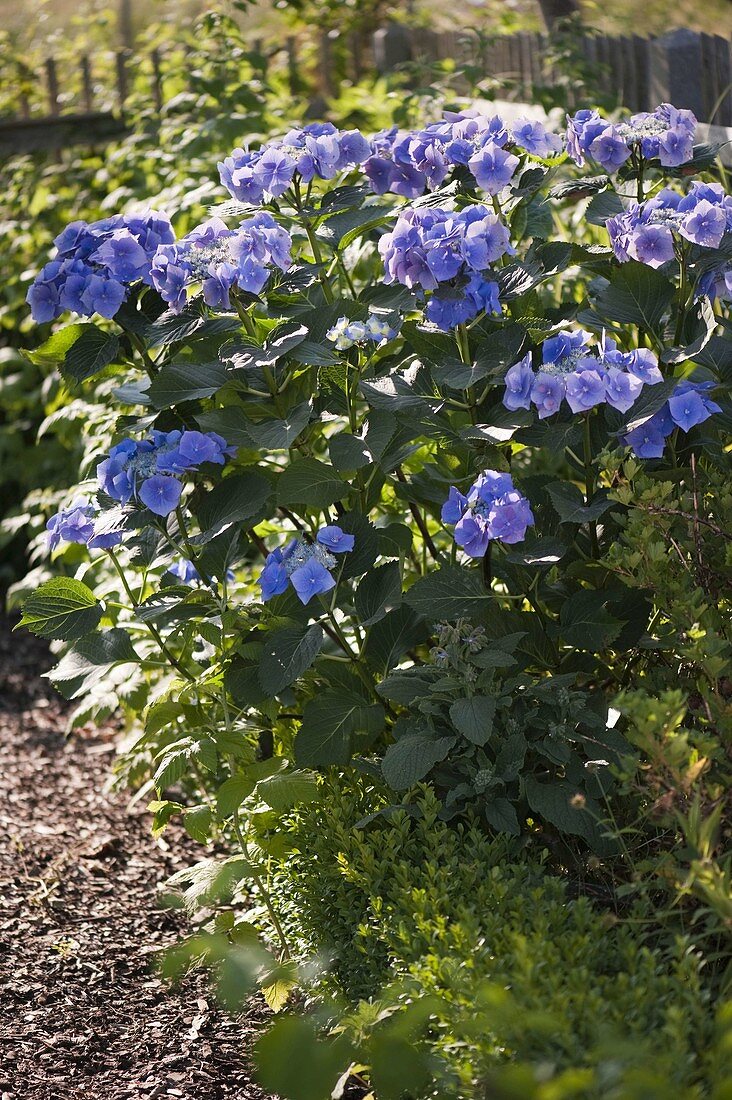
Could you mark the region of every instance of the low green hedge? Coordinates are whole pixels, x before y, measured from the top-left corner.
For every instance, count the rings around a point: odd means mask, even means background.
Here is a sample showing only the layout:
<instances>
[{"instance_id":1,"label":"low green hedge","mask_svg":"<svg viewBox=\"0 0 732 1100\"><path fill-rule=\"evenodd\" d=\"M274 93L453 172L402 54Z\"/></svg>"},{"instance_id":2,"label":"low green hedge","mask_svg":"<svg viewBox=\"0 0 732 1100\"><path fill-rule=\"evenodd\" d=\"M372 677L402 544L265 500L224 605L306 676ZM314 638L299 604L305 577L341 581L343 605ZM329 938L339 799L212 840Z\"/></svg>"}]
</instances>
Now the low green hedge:
<instances>
[{"instance_id":1,"label":"low green hedge","mask_svg":"<svg viewBox=\"0 0 732 1100\"><path fill-rule=\"evenodd\" d=\"M288 877L277 893L288 896L287 921L304 950L331 961L320 991L345 997L352 1004L387 986L381 1005L435 995L443 1008L428 1029L429 1045L441 1056L437 1077L458 1096L509 1095L529 1095L527 1081L536 1081L536 1066L561 1089L551 1096L660 1096L672 1088L681 1095L700 1096L718 1074L714 1066L714 1013L702 979L701 958L690 939L668 937L664 943L639 905L623 915L571 893L571 883L547 873L539 860L523 858L515 843L490 839L474 826L450 827L437 820L438 803L428 791L398 813L357 824L374 805L374 790L344 788L333 783L326 787L323 800L299 818L303 851L281 872ZM377 1018L364 1002L351 1018L356 1027ZM484 1092L498 1069L497 1092ZM510 1058L514 1068L501 1070Z\"/></svg>"}]
</instances>

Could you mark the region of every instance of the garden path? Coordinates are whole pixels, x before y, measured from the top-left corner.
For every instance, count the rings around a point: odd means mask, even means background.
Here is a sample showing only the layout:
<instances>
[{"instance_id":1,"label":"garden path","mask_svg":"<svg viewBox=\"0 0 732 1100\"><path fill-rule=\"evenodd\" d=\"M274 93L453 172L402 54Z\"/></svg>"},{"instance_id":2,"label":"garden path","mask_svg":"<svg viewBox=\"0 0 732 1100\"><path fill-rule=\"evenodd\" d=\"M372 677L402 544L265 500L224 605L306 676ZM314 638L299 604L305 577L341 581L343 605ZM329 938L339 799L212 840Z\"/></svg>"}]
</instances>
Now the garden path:
<instances>
[{"instance_id":1,"label":"garden path","mask_svg":"<svg viewBox=\"0 0 732 1100\"><path fill-rule=\"evenodd\" d=\"M85 729L67 740L64 735L64 704L40 674L51 661L44 646L21 632L11 636L8 627L0 625L0 1045L0 1100L263 1100L263 1094L251 1080L247 1049L261 1028L265 1010L255 1003L245 1017L233 1020L217 1007L202 974L189 976L177 990L168 993L151 967L155 950L174 941L185 926L185 917L156 907L156 888L168 875L200 857L200 849L182 832L173 833L170 846L151 840L148 816L141 807L130 812L124 795L102 793L113 753L114 729Z\"/></svg>"}]
</instances>

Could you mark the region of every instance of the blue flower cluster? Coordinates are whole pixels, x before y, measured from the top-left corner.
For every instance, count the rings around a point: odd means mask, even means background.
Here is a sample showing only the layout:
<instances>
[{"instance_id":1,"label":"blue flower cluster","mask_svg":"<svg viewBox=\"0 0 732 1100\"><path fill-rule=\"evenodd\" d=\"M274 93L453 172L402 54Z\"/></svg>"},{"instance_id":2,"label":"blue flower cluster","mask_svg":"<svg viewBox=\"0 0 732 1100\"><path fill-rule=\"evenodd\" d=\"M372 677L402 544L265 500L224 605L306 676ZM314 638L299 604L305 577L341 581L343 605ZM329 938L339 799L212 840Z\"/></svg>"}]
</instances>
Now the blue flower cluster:
<instances>
[{"instance_id":1,"label":"blue flower cluster","mask_svg":"<svg viewBox=\"0 0 732 1100\"><path fill-rule=\"evenodd\" d=\"M442 508L441 517L443 522L454 526L454 540L472 558L484 557L490 541L497 540L513 545L524 540L528 526L534 526L534 517L528 500L515 488L510 474L487 470L477 478L466 497L456 487L451 487L448 498Z\"/></svg>"},{"instance_id":2,"label":"blue flower cluster","mask_svg":"<svg viewBox=\"0 0 732 1100\"><path fill-rule=\"evenodd\" d=\"M331 572L337 563L336 555L352 551L356 538L335 525L328 525L318 531L315 543L309 544L298 538L293 539L282 548L277 548L267 556L264 568L258 581L262 591L262 598L265 602L277 595L284 594L290 582L302 604L307 604L313 596L329 591L337 584Z\"/></svg>"},{"instance_id":3,"label":"blue flower cluster","mask_svg":"<svg viewBox=\"0 0 732 1100\"><path fill-rule=\"evenodd\" d=\"M213 432L185 431L164 432L153 430L147 439L138 441L128 438L112 448L108 456L96 468L101 489L108 496L124 504L135 498L157 515L166 517L178 507L182 493L181 474L191 470L196 470L204 463L224 464L226 458L236 454L236 448L229 446L223 438Z\"/></svg>"},{"instance_id":4,"label":"blue flower cluster","mask_svg":"<svg viewBox=\"0 0 732 1100\"><path fill-rule=\"evenodd\" d=\"M634 203L625 211L608 220L606 224L616 257L623 262L633 258L656 269L675 257L675 234L701 247L718 248L726 232L732 229L732 197L726 194L720 185L695 182L685 197L669 189L664 189L656 196L641 204Z\"/></svg>"},{"instance_id":5,"label":"blue flower cluster","mask_svg":"<svg viewBox=\"0 0 732 1100\"><path fill-rule=\"evenodd\" d=\"M699 246L715 249L719 247L726 232L732 230L732 196L727 195L719 184L694 182L685 197L667 188L642 204L632 203L627 210L607 220L606 225L616 257L622 262L633 259L657 269L676 256L675 245L677 236Z\"/></svg>"},{"instance_id":6,"label":"blue flower cluster","mask_svg":"<svg viewBox=\"0 0 732 1100\"><path fill-rule=\"evenodd\" d=\"M593 160L609 173L614 173L635 153L647 159L658 158L664 167L677 167L692 158L697 121L692 112L663 103L652 112L638 112L625 121L613 123L603 118L596 110L581 110L568 119L566 143L569 154L578 166L583 167L586 158Z\"/></svg>"},{"instance_id":7,"label":"blue flower cluster","mask_svg":"<svg viewBox=\"0 0 732 1100\"><path fill-rule=\"evenodd\" d=\"M483 273L504 254L514 254L507 228L500 218L483 205L471 205L458 212L441 207L425 208L408 208L402 212L392 231L383 235L379 242L379 249L385 265L385 283L398 282L410 288L430 293L425 312L427 319L446 331L473 318L482 311L501 314L497 282L486 280Z\"/></svg>"},{"instance_id":8,"label":"blue flower cluster","mask_svg":"<svg viewBox=\"0 0 732 1100\"><path fill-rule=\"evenodd\" d=\"M152 260L151 281L173 312L179 313L186 305L188 288L201 284L205 302L212 308L230 308L230 292L233 287L255 294L261 292L269 277L271 264L285 271L291 266L291 237L267 212L261 212L232 230L220 218L213 218L199 226L178 242L159 247Z\"/></svg>"},{"instance_id":9,"label":"blue flower cluster","mask_svg":"<svg viewBox=\"0 0 732 1100\"><path fill-rule=\"evenodd\" d=\"M443 120L416 131L403 132L395 128L377 133L371 140L371 154L365 162L364 170L374 192L380 194L391 192L412 199L440 186L456 167L466 168L472 175L477 185L489 194L496 195L511 183L521 162L513 150L517 149L539 158L552 157L561 151L562 139L548 131L541 123L527 119L518 120L511 128L498 116L489 116L475 109L458 112L445 112Z\"/></svg>"},{"instance_id":10,"label":"blue flower cluster","mask_svg":"<svg viewBox=\"0 0 732 1100\"><path fill-rule=\"evenodd\" d=\"M355 345L368 341L378 344L392 339L397 335L397 331L386 318L377 313L372 311L365 322L359 321L352 321L346 316L339 317L335 324L326 334L326 338L334 343L336 350L346 350Z\"/></svg>"},{"instance_id":11,"label":"blue flower cluster","mask_svg":"<svg viewBox=\"0 0 732 1100\"><path fill-rule=\"evenodd\" d=\"M49 519L46 525L49 549L53 550L63 541L85 545L90 549L110 549L119 544L123 538L120 531L103 531L95 532L95 520L99 514L87 497L81 496L74 499L68 507L61 510Z\"/></svg>"},{"instance_id":12,"label":"blue flower cluster","mask_svg":"<svg viewBox=\"0 0 732 1100\"><path fill-rule=\"evenodd\" d=\"M732 301L732 262L728 262L701 275L697 285L699 295L705 295L713 299Z\"/></svg>"},{"instance_id":13,"label":"blue flower cluster","mask_svg":"<svg viewBox=\"0 0 732 1100\"><path fill-rule=\"evenodd\" d=\"M171 243L175 239L168 216L159 212L149 211L139 215L117 215L92 223L81 221L71 223L54 241L58 256L43 268L29 289L26 297L34 320L42 323L54 320L67 310L86 316L96 314L109 319L115 315L125 299L128 285L141 281L149 283L152 258L159 246Z\"/></svg>"},{"instance_id":14,"label":"blue flower cluster","mask_svg":"<svg viewBox=\"0 0 732 1100\"><path fill-rule=\"evenodd\" d=\"M721 408L707 395L717 384L711 381L695 382L686 380L680 382L664 406L641 425L633 430L622 438L622 444L631 447L636 456L649 459L662 457L666 439L677 427L685 431L707 420L712 414L722 412Z\"/></svg>"},{"instance_id":15,"label":"blue flower cluster","mask_svg":"<svg viewBox=\"0 0 732 1100\"><path fill-rule=\"evenodd\" d=\"M237 201L257 204L268 198L277 198L290 188L297 172L298 179L307 184L317 177L327 180L334 178L339 172L362 163L370 154L370 144L358 130L340 131L332 123L313 123L301 128L294 128L281 138L270 142L255 150L236 148L218 167L222 184Z\"/></svg>"},{"instance_id":16,"label":"blue flower cluster","mask_svg":"<svg viewBox=\"0 0 732 1100\"><path fill-rule=\"evenodd\" d=\"M573 413L582 413L604 402L623 413L632 407L644 385L655 385L663 380L655 355L648 349L642 348L625 353L618 350L615 341L604 335L596 351L592 350L590 333L580 330L574 333L564 332L545 341L542 350L542 364L538 370L534 370L531 353L510 368L505 377L504 406L512 410L536 406L540 420L558 412L565 398Z\"/></svg>"}]
</instances>

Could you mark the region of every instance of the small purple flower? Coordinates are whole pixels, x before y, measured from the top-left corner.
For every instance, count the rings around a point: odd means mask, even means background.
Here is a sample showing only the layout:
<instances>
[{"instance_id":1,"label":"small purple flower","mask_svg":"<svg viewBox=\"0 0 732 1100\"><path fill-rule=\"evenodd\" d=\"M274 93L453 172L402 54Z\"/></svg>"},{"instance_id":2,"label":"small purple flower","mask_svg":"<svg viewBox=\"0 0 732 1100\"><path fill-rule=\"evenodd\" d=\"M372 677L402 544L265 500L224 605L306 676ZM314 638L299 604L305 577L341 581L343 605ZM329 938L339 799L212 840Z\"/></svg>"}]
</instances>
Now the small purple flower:
<instances>
[{"instance_id":1,"label":"small purple flower","mask_svg":"<svg viewBox=\"0 0 732 1100\"><path fill-rule=\"evenodd\" d=\"M658 268L674 258L674 248L672 232L666 227L658 225L644 225L639 230L634 238L633 245L635 255L638 260L653 268Z\"/></svg>"},{"instance_id":2,"label":"small purple flower","mask_svg":"<svg viewBox=\"0 0 732 1100\"><path fill-rule=\"evenodd\" d=\"M86 497L80 497L75 499L69 507L61 510L49 519L46 525L49 548L53 551L61 541L86 544L93 535L94 531L93 518L93 511Z\"/></svg>"},{"instance_id":3,"label":"small purple flower","mask_svg":"<svg viewBox=\"0 0 732 1100\"><path fill-rule=\"evenodd\" d=\"M510 183L520 162L518 157L505 151L493 141L489 141L470 158L468 165L474 176L479 186L489 194L496 195Z\"/></svg>"},{"instance_id":4,"label":"small purple flower","mask_svg":"<svg viewBox=\"0 0 732 1100\"><path fill-rule=\"evenodd\" d=\"M317 542L333 553L342 553L349 552L353 549L355 542L355 537L351 534L345 533L338 525L329 525L320 529L317 534Z\"/></svg>"},{"instance_id":5,"label":"small purple flower","mask_svg":"<svg viewBox=\"0 0 732 1100\"><path fill-rule=\"evenodd\" d=\"M528 526L533 526L535 521L528 500L515 490L511 490L495 501L488 514L488 520L491 538L497 539L507 544L515 544L524 540Z\"/></svg>"},{"instance_id":6,"label":"small purple flower","mask_svg":"<svg viewBox=\"0 0 732 1100\"><path fill-rule=\"evenodd\" d=\"M275 596L283 594L286 590L289 582L289 578L284 564L280 561L272 560L270 555L260 576L258 582L261 588L262 600L266 602Z\"/></svg>"},{"instance_id":7,"label":"small purple flower","mask_svg":"<svg viewBox=\"0 0 732 1100\"><path fill-rule=\"evenodd\" d=\"M564 377L551 375L540 371L537 375L531 390L531 401L537 407L539 419L544 419L558 411L565 395L566 385Z\"/></svg>"},{"instance_id":8,"label":"small purple flower","mask_svg":"<svg viewBox=\"0 0 732 1100\"><path fill-rule=\"evenodd\" d=\"M619 411L624 412L628 411L637 399L643 387L643 381L633 374L621 370L616 367L611 367L606 371L605 382L606 400L609 405Z\"/></svg>"},{"instance_id":9,"label":"small purple flower","mask_svg":"<svg viewBox=\"0 0 732 1100\"><path fill-rule=\"evenodd\" d=\"M521 361L513 365L507 372L505 376L506 389L503 398L503 405L510 410L525 409L530 409L531 393L534 382L534 374L531 361L531 356L529 352Z\"/></svg>"},{"instance_id":10,"label":"small purple flower","mask_svg":"<svg viewBox=\"0 0 732 1100\"><path fill-rule=\"evenodd\" d=\"M86 288L81 296L81 300L88 315L96 313L105 318L110 319L116 314L125 298L125 289L123 285L115 280L96 275L92 275L89 279Z\"/></svg>"},{"instance_id":11,"label":"small purple flower","mask_svg":"<svg viewBox=\"0 0 732 1100\"><path fill-rule=\"evenodd\" d=\"M703 199L698 202L693 211L684 221L680 227L679 233L691 242L705 247L718 248L727 229L727 219L724 209L718 205L713 205L708 201Z\"/></svg>"},{"instance_id":12,"label":"small purple flower","mask_svg":"<svg viewBox=\"0 0 732 1100\"><path fill-rule=\"evenodd\" d=\"M475 480L466 497L453 486L442 510L442 521L454 525L454 537L456 544L462 548L468 556L475 558L483 557L491 540L497 539L510 544L522 541L529 525L533 525L534 518L527 500L515 488L510 474L488 469Z\"/></svg>"},{"instance_id":13,"label":"small purple flower","mask_svg":"<svg viewBox=\"0 0 732 1100\"><path fill-rule=\"evenodd\" d=\"M661 458L665 447L665 436L659 423L654 416L647 421L626 435L622 441L626 446L630 446L637 457L650 459Z\"/></svg>"},{"instance_id":14,"label":"small purple flower","mask_svg":"<svg viewBox=\"0 0 732 1100\"><path fill-rule=\"evenodd\" d=\"M182 493L182 485L175 477L164 475L155 475L143 481L137 493L141 502L155 514L162 517L168 516L179 504Z\"/></svg>"},{"instance_id":15,"label":"small purple flower","mask_svg":"<svg viewBox=\"0 0 732 1100\"><path fill-rule=\"evenodd\" d=\"M447 524L454 525L459 521L468 507L468 500L456 487L452 486L449 491L448 500L442 505L441 516L442 522Z\"/></svg>"},{"instance_id":16,"label":"small purple flower","mask_svg":"<svg viewBox=\"0 0 732 1100\"><path fill-rule=\"evenodd\" d=\"M336 581L326 567L314 557L310 557L306 562L291 573L290 580L301 602L306 605L313 596L324 593L335 587Z\"/></svg>"},{"instance_id":17,"label":"small purple flower","mask_svg":"<svg viewBox=\"0 0 732 1100\"><path fill-rule=\"evenodd\" d=\"M692 158L693 154L694 135L682 127L678 126L667 131L659 140L658 156L662 165L668 167L675 167L679 166Z\"/></svg>"},{"instance_id":18,"label":"small purple flower","mask_svg":"<svg viewBox=\"0 0 732 1100\"><path fill-rule=\"evenodd\" d=\"M480 558L484 556L491 540L488 526L484 518L467 514L461 518L455 526L454 535L455 541L471 558Z\"/></svg>"},{"instance_id":19,"label":"small purple flower","mask_svg":"<svg viewBox=\"0 0 732 1100\"><path fill-rule=\"evenodd\" d=\"M579 369L566 377L566 399L573 413L578 413L587 411L606 400L605 385L603 379L596 369Z\"/></svg>"},{"instance_id":20,"label":"small purple flower","mask_svg":"<svg viewBox=\"0 0 732 1100\"><path fill-rule=\"evenodd\" d=\"M595 138L589 146L589 152L593 159L598 163L609 173L616 172L632 154L624 141L620 139L612 128L609 128Z\"/></svg>"}]
</instances>

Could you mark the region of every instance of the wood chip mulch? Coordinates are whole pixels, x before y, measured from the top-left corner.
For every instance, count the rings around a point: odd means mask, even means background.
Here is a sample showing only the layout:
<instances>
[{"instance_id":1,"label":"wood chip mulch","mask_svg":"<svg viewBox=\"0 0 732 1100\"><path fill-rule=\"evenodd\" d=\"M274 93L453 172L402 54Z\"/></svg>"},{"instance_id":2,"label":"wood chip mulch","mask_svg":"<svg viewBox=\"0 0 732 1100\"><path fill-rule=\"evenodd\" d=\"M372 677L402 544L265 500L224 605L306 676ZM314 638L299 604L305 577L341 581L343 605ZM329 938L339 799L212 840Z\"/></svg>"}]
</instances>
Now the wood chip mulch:
<instances>
[{"instance_id":1,"label":"wood chip mulch","mask_svg":"<svg viewBox=\"0 0 732 1100\"><path fill-rule=\"evenodd\" d=\"M46 648L21 631L11 635L6 624L0 624L0 1100L151 1100L168 1097L183 1100L264 1100L264 1095L252 1081L247 1052L264 1025L265 1009L256 1002L237 1020L226 1015L215 1003L203 973L192 974L172 993L154 976L154 950L174 942L185 929L185 916L156 908L157 887L173 872L201 857L202 850L183 833L174 833L168 845L154 844L143 807L130 811L124 795L103 793L114 751L114 730L85 730L66 739L64 705L40 673L52 663Z\"/></svg>"}]
</instances>

